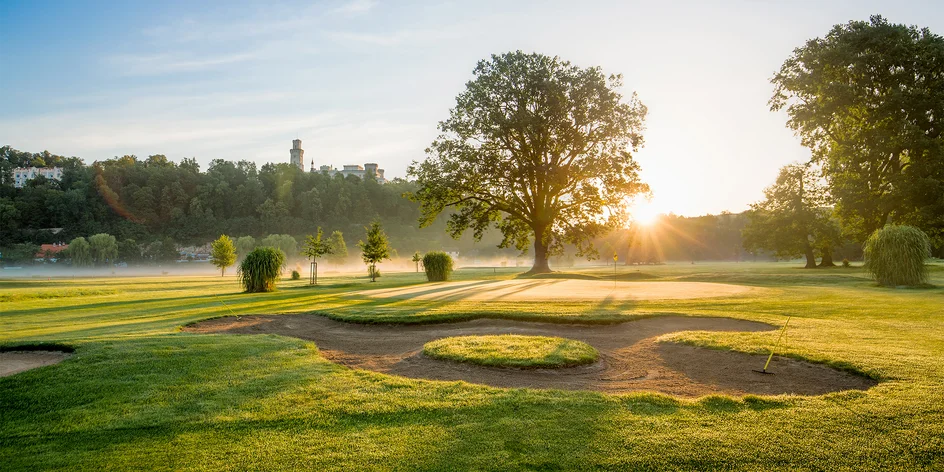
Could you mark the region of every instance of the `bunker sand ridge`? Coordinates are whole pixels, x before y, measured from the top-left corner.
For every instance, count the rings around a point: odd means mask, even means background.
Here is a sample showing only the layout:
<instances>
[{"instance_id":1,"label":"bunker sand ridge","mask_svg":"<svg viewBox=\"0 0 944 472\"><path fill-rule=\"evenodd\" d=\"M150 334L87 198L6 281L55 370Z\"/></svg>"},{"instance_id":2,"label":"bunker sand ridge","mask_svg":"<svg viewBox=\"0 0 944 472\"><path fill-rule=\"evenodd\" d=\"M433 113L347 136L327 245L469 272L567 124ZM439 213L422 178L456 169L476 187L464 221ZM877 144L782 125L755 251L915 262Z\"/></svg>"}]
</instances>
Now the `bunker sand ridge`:
<instances>
[{"instance_id":1,"label":"bunker sand ridge","mask_svg":"<svg viewBox=\"0 0 944 472\"><path fill-rule=\"evenodd\" d=\"M615 325L594 326L487 319L436 325L365 325L342 322L316 315L264 315L212 319L186 327L185 331L195 333L276 334L314 341L323 357L345 366L411 378L450 381L459 380L498 387L590 390L611 393L653 391L683 397L697 397L712 394L787 394L816 395L845 390L864 390L876 384L875 380L823 365L775 356L770 369L776 375L763 375L751 371L763 366L767 356L657 342L658 336L679 331L738 331L751 332L773 330L773 325L736 319L669 316L647 318ZM421 353L423 344L445 336L512 334L562 337L586 342L599 351L601 360L591 365L556 369L521 369L488 367L428 358Z\"/></svg>"}]
</instances>

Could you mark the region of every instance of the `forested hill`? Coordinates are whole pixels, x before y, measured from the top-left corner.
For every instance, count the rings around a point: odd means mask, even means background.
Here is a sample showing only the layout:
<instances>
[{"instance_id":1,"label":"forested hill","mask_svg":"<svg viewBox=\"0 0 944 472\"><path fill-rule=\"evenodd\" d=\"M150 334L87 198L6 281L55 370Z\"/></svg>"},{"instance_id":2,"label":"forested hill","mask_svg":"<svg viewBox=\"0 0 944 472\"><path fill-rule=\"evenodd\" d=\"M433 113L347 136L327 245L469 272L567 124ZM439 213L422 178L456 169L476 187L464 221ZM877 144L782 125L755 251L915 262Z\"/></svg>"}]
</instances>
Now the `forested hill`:
<instances>
[{"instance_id":1,"label":"forested hill","mask_svg":"<svg viewBox=\"0 0 944 472\"><path fill-rule=\"evenodd\" d=\"M0 149L0 245L27 242L38 244L69 240L76 237L108 232L119 240L133 239L140 243L170 237L179 245L207 243L221 234L263 236L269 234L289 234L297 237L313 233L319 225L329 232L340 229L353 242L363 236L364 226L379 218L399 252L434 249L457 244L446 235L441 222L423 230L417 229L418 206L400 195L412 188L409 182L397 179L383 185L373 180L304 172L287 164L267 164L258 169L254 162L213 160L204 172L193 158L174 163L161 154L142 159L126 155L84 166L81 159L42 153L21 152L6 146ZM31 166L58 166L65 169L61 183L37 177L20 190L13 187L12 168ZM57 235L49 234L48 228L63 228Z\"/></svg>"},{"instance_id":2,"label":"forested hill","mask_svg":"<svg viewBox=\"0 0 944 472\"><path fill-rule=\"evenodd\" d=\"M427 228L418 229L419 205L401 196L415 185L399 178L382 185L374 180L303 172L288 164L265 164L259 169L254 162L213 160L204 172L193 158L174 163L161 154L142 159L128 155L86 165L79 158L17 151L7 146L0 148L0 248L10 248L21 243L46 244L107 232L121 242L132 242L142 247L156 241L182 246L206 244L221 235L262 237L272 234L290 234L298 240L322 227L328 233L341 230L350 245L364 237L364 228L375 219L381 222L399 256L409 256L415 251L446 249L459 251L462 255L486 258L498 255L515 258L516 250L498 250L499 232L487 232L483 241L474 243L469 233L456 242L447 235L443 217ZM747 220L741 215L724 214L689 218L664 215L656 226L634 230L619 230L595 242L606 261L616 252L621 261L649 263L676 260L743 260L756 257L742 249L741 231ZM58 166L65 170L60 183L39 177L18 189L13 187L12 168ZM568 255L553 257L552 264L560 266L576 262L571 248ZM29 259L32 248L6 251ZM48 231L53 228L63 228L55 234ZM839 257L857 257L852 253Z\"/></svg>"}]
</instances>

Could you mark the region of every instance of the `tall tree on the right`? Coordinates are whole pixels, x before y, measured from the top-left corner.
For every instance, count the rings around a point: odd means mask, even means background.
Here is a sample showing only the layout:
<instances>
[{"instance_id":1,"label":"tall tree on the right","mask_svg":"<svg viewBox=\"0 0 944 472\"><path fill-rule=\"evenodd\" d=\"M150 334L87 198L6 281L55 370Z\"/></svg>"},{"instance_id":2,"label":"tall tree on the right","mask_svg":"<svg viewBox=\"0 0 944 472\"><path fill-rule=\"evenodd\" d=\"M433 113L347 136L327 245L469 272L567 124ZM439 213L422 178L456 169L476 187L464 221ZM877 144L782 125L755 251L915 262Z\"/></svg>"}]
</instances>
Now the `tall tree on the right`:
<instances>
[{"instance_id":1,"label":"tall tree on the right","mask_svg":"<svg viewBox=\"0 0 944 472\"><path fill-rule=\"evenodd\" d=\"M869 21L854 21L836 26L823 38L814 38L795 50L772 79L775 89L770 105L773 111L785 109L789 117L787 125L799 135L804 145L811 149L814 161L821 164L836 204L836 209L845 233L862 242L874 231L889 223L911 224L922 229L939 242L944 239L944 149L944 76L941 72L944 61L944 39L925 28L890 23L880 16L872 16Z\"/></svg>"}]
</instances>

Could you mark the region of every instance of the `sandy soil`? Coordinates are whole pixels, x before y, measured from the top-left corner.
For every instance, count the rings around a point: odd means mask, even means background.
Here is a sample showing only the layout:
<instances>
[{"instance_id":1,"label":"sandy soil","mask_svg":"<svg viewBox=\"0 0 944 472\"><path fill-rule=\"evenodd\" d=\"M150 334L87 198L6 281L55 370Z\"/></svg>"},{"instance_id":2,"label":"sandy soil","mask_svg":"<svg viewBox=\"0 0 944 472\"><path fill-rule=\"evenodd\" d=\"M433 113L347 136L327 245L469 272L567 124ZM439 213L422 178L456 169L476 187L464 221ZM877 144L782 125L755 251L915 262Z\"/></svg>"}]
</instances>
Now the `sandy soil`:
<instances>
[{"instance_id":1,"label":"sandy soil","mask_svg":"<svg viewBox=\"0 0 944 472\"><path fill-rule=\"evenodd\" d=\"M638 282L560 279L539 279L531 280L475 281L430 283L392 289L368 290L357 293L375 298L413 299L443 301L554 301L569 300L573 301L677 299L729 296L744 293L753 289L747 286L701 282Z\"/></svg>"},{"instance_id":2,"label":"sandy soil","mask_svg":"<svg viewBox=\"0 0 944 472\"><path fill-rule=\"evenodd\" d=\"M57 351L10 351L8 352L0 352L0 377L9 376L27 370L58 363L71 356L71 354Z\"/></svg>"},{"instance_id":3,"label":"sandy soil","mask_svg":"<svg viewBox=\"0 0 944 472\"><path fill-rule=\"evenodd\" d=\"M654 338L671 332L695 330L722 331L760 331L774 329L770 325L742 320L667 316L603 326L569 325L482 319L468 322L415 326L393 325L361 325L334 321L317 315L283 315L230 317L205 321L185 329L190 332L203 333L279 334L314 341L325 358L346 366L413 378L440 380L460 380L500 387L550 388L610 392L655 391L683 397L695 397L713 393L742 394L793 394L814 395L843 390L870 388L876 381L822 365L775 357L769 369L776 375L765 375L751 371L763 367L766 356L700 348L672 343L657 343ZM564 337L587 342L599 351L601 360L591 365L558 369L517 369L486 367L427 358L421 354L422 346L428 341L449 336L499 334L505 333Z\"/></svg>"}]
</instances>

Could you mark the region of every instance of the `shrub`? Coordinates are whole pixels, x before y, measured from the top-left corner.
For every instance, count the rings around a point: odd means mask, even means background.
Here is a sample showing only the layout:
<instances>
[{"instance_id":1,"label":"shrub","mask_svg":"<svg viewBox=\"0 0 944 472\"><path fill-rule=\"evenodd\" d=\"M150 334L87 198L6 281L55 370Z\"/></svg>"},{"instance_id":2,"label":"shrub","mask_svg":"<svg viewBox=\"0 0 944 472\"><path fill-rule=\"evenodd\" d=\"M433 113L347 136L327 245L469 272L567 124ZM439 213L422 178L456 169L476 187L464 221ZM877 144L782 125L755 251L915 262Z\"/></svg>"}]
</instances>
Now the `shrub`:
<instances>
[{"instance_id":1,"label":"shrub","mask_svg":"<svg viewBox=\"0 0 944 472\"><path fill-rule=\"evenodd\" d=\"M845 257L842 261L842 267L847 268L851 267L851 265L850 261L846 258Z\"/></svg>"},{"instance_id":2,"label":"shrub","mask_svg":"<svg viewBox=\"0 0 944 472\"><path fill-rule=\"evenodd\" d=\"M924 262L930 255L930 241L927 235L917 228L905 226L888 225L872 234L866 242L864 249L865 262L864 267L879 284L887 286L916 286L928 282L928 272Z\"/></svg>"},{"instance_id":3,"label":"shrub","mask_svg":"<svg viewBox=\"0 0 944 472\"><path fill-rule=\"evenodd\" d=\"M448 280L453 269L453 260L447 253L440 251L434 251L426 254L423 258L423 265L428 281L444 281Z\"/></svg>"},{"instance_id":4,"label":"shrub","mask_svg":"<svg viewBox=\"0 0 944 472\"><path fill-rule=\"evenodd\" d=\"M300 280L300 274L298 270L292 270L291 275L291 280Z\"/></svg>"},{"instance_id":5,"label":"shrub","mask_svg":"<svg viewBox=\"0 0 944 472\"><path fill-rule=\"evenodd\" d=\"M271 247L258 247L250 252L239 266L238 273L240 281L246 292L267 292L275 290L275 284L282 272L285 262L285 253L278 249Z\"/></svg>"},{"instance_id":6,"label":"shrub","mask_svg":"<svg viewBox=\"0 0 944 472\"><path fill-rule=\"evenodd\" d=\"M370 266L368 266L368 275L372 280L377 278L381 276L380 270L373 265Z\"/></svg>"}]
</instances>

